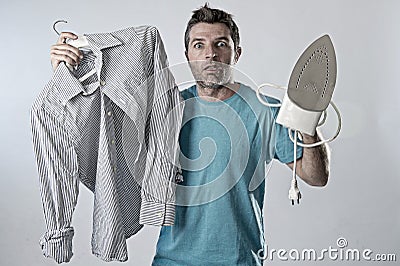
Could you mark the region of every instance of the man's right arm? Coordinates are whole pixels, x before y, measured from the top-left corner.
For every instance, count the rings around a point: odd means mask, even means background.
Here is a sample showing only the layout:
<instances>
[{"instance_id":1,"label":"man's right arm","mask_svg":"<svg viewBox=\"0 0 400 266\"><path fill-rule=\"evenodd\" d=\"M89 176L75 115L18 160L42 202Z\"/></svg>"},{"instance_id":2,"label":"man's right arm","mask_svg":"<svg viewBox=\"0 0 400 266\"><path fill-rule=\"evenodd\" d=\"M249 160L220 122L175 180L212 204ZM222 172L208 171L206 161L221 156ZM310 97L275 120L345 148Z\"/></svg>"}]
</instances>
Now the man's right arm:
<instances>
[{"instance_id":1,"label":"man's right arm","mask_svg":"<svg viewBox=\"0 0 400 266\"><path fill-rule=\"evenodd\" d=\"M74 40L79 37L73 33L69 32L62 32L59 37L56 44L51 46L50 53L50 57L53 70L55 70L61 62L65 62L73 66L78 65L83 56L81 51L77 48L64 42L68 39L72 39Z\"/></svg>"}]
</instances>

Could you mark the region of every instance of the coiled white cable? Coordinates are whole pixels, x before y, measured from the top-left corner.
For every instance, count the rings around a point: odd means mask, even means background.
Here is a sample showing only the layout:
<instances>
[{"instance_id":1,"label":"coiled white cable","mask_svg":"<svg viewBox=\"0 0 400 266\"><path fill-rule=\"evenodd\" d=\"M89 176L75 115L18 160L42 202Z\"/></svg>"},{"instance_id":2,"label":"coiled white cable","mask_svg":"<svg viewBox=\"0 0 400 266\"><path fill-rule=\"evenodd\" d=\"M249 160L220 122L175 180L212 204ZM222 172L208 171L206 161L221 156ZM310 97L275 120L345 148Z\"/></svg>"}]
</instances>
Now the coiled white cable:
<instances>
[{"instance_id":1,"label":"coiled white cable","mask_svg":"<svg viewBox=\"0 0 400 266\"><path fill-rule=\"evenodd\" d=\"M301 197L301 195L300 191L298 187L296 176L297 156L297 146L298 142L297 141L297 136L298 132L299 131L295 130L294 147L294 158L293 169L292 174L293 172L291 186L289 190L289 194L288 196L292 203L293 206L296 201L298 205Z\"/></svg>"},{"instance_id":2,"label":"coiled white cable","mask_svg":"<svg viewBox=\"0 0 400 266\"><path fill-rule=\"evenodd\" d=\"M259 101L264 105L270 107L280 107L282 103L272 104L265 101L264 100L261 96L260 89L267 86L279 89L286 90L286 87L285 87L270 83L262 83L264 84L260 85L256 91L256 94ZM269 97L274 98L280 101L280 100L274 97L269 96Z\"/></svg>"},{"instance_id":3,"label":"coiled white cable","mask_svg":"<svg viewBox=\"0 0 400 266\"><path fill-rule=\"evenodd\" d=\"M298 204L301 197L301 194L297 184L296 174L297 158L297 145L305 148L309 148L318 146L327 143L331 142L337 138L341 130L342 124L342 120L341 115L339 110L332 100L330 103L337 115L338 122L338 126L336 131L333 137L326 139L322 139L317 142L308 144L300 143L299 144L298 139L299 131L289 128L288 133L290 139L294 144L294 153L293 172L291 186L289 190L289 198L292 202L292 206L296 200ZM288 88L270 83L264 83L257 88L256 93L258 100L264 105L270 107L280 107L281 103L274 104L266 102L261 96L261 92L260 92L263 87L268 86L274 88L286 90ZM325 109L323 112L323 116L321 120L316 127L323 125L326 121L327 117L327 113ZM292 131L294 131L294 138L292 135ZM268 96L272 98L277 98Z\"/></svg>"}]
</instances>

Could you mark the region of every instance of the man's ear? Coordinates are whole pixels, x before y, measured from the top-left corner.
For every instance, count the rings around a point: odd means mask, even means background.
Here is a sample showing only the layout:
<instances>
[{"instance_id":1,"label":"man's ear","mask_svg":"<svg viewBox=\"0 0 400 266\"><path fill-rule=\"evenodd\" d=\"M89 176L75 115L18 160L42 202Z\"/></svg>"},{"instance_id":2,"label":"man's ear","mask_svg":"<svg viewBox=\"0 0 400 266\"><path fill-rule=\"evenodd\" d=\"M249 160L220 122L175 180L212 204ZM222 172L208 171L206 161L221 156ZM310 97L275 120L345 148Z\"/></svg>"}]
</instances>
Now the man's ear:
<instances>
[{"instance_id":1,"label":"man's ear","mask_svg":"<svg viewBox=\"0 0 400 266\"><path fill-rule=\"evenodd\" d=\"M242 52L242 48L241 47L237 47L235 53L235 58L234 56L235 64L238 62L239 58L240 57Z\"/></svg>"}]
</instances>

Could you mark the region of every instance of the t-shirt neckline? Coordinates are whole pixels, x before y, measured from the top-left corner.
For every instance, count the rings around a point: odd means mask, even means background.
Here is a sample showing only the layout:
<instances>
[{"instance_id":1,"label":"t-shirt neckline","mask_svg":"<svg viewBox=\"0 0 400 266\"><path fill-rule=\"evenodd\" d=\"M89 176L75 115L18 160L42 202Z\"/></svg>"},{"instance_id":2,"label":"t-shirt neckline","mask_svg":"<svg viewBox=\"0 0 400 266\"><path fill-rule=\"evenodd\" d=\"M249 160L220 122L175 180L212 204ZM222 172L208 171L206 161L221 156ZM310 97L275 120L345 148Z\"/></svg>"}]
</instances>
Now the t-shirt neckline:
<instances>
[{"instance_id":1,"label":"t-shirt neckline","mask_svg":"<svg viewBox=\"0 0 400 266\"><path fill-rule=\"evenodd\" d=\"M196 99L198 101L203 104L212 105L218 105L231 102L238 97L241 90L242 90L243 84L240 84L239 89L231 96L226 99L222 100L214 101L207 101L201 98L198 94L197 89L197 85L194 85L194 96Z\"/></svg>"}]
</instances>

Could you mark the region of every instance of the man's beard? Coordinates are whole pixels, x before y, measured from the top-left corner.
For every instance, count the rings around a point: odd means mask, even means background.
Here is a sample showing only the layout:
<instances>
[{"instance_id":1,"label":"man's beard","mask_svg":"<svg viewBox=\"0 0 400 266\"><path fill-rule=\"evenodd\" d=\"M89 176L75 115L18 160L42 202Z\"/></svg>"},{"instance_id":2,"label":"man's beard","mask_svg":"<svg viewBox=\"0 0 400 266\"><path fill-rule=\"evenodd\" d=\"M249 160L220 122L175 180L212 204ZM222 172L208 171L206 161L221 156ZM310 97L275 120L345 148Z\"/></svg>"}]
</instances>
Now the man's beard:
<instances>
[{"instance_id":1,"label":"man's beard","mask_svg":"<svg viewBox=\"0 0 400 266\"><path fill-rule=\"evenodd\" d=\"M196 82L200 87L205 88L216 89L214 90L220 89L230 82L232 73L231 66L223 63L217 62L211 62L211 63L204 61L196 61L190 63L191 70ZM212 72L208 72L208 69L213 69Z\"/></svg>"},{"instance_id":2,"label":"man's beard","mask_svg":"<svg viewBox=\"0 0 400 266\"><path fill-rule=\"evenodd\" d=\"M215 90L217 90L223 88L225 84L221 84L207 81L200 81L198 80L196 81L199 87L204 88L209 88Z\"/></svg>"}]
</instances>

